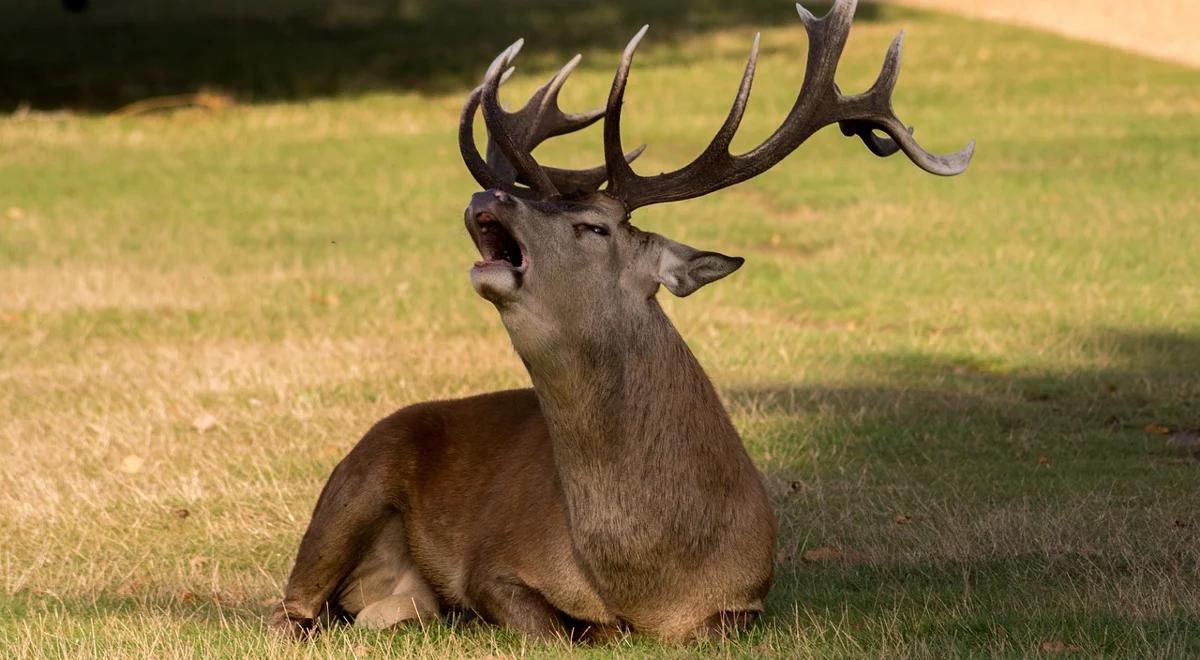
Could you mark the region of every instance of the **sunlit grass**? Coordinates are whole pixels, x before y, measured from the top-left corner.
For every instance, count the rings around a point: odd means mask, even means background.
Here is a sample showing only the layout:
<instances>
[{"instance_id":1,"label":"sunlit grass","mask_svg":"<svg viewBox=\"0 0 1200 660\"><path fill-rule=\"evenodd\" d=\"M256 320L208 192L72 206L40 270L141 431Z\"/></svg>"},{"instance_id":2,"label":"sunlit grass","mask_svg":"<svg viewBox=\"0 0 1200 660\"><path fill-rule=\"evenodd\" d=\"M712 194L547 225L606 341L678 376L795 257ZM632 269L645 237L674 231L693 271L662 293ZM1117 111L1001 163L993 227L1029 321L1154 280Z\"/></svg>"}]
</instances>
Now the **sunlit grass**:
<instances>
[{"instance_id":1,"label":"sunlit grass","mask_svg":"<svg viewBox=\"0 0 1200 660\"><path fill-rule=\"evenodd\" d=\"M688 243L748 257L740 273L667 309L718 385L771 488L782 525L778 579L764 624L730 643L700 649L723 655L944 656L949 654L1028 655L1061 647L1117 656L1200 655L1200 461L1167 441L1200 427L1200 193L1200 73L1013 28L889 9L856 26L839 75L845 90L868 86L893 33L909 28L896 108L932 150L949 151L973 137L981 146L967 176L936 180L897 158L877 161L857 143L826 130L768 175L710 198L640 211L634 221ZM463 89L447 95L378 94L127 119L50 114L0 120L0 565L0 654L105 656L480 655L680 655L643 639L588 650L528 643L494 628L436 625L385 634L340 629L308 647L271 642L260 625L268 601L277 597L319 488L334 463L376 419L407 403L522 385L527 381L492 308L472 294L465 272L474 258L459 218L474 185L460 162L454 135ZM629 86L625 142L651 145L637 167L647 173L679 165L700 150L726 111L754 30L747 26L646 43ZM803 75L803 29L786 22L766 28L757 83L738 146L764 138L785 114ZM616 54L591 52L564 92L565 107L593 106L605 96ZM581 165L600 161L598 130L546 146L543 161ZM505 93L516 100L547 73L535 34L526 34L533 72L522 70Z\"/></svg>"}]
</instances>

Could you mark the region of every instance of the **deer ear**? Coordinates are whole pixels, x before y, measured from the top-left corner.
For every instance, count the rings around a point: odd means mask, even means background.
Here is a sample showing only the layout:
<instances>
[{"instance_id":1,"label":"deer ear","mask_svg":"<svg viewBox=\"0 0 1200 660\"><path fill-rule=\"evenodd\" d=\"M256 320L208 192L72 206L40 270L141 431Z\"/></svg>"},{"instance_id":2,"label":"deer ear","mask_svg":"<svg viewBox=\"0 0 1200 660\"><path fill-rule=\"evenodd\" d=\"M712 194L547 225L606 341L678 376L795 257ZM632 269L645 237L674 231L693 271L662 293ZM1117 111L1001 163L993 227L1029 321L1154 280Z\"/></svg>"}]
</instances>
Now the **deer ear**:
<instances>
[{"instance_id":1,"label":"deer ear","mask_svg":"<svg viewBox=\"0 0 1200 660\"><path fill-rule=\"evenodd\" d=\"M744 258L727 256L716 252L698 250L686 245L660 237L662 245L655 280L663 285L676 296L684 297L689 295L705 285L725 277L739 268L744 262Z\"/></svg>"}]
</instances>

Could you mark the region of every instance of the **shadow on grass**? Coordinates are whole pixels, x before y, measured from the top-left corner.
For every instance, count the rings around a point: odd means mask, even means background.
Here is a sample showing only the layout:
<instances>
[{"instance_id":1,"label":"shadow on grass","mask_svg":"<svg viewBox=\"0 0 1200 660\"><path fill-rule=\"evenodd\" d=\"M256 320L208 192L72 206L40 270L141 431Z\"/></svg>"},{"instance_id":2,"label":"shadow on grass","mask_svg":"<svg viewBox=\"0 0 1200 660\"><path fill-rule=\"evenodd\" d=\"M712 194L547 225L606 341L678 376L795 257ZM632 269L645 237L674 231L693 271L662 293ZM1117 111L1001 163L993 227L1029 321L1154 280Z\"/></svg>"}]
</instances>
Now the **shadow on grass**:
<instances>
[{"instance_id":1,"label":"shadow on grass","mask_svg":"<svg viewBox=\"0 0 1200 660\"><path fill-rule=\"evenodd\" d=\"M854 655L889 657L1029 657L1055 648L1055 640L1079 653L1123 657L1193 657L1200 649L1200 632L1195 623L1195 606L1186 604L1198 592L1182 561L1165 578L1146 578L1151 569L1127 571L1084 557L1067 557L1048 562L1041 556L1013 556L995 560L912 562L851 566L813 566L785 569L768 606L767 633L802 636L807 645L854 648ZM1172 580L1183 576L1185 584Z\"/></svg>"},{"instance_id":2,"label":"shadow on grass","mask_svg":"<svg viewBox=\"0 0 1200 660\"><path fill-rule=\"evenodd\" d=\"M194 92L206 87L229 93L244 102L290 100L383 90L443 91L476 84L486 65L504 47L522 35L530 43L522 62L525 68L554 69L575 53L599 50L609 53L619 50L643 22L654 26L652 43L662 44L700 31L744 25L763 26L798 21L789 3L767 0L731 2L676 0L611 0L600 3L563 0L526 0L498 3L475 0L410 0L395 4L404 8L363 24L338 26L321 16L274 21L197 19L105 24L86 14L65 16L44 26L24 26L0 20L0 111L9 111L25 103L35 108L103 112L148 97ZM880 10L871 4L857 9L858 20L871 20ZM90 11L103 12L106 3L96 2ZM814 10L822 11L822 3L812 3Z\"/></svg>"},{"instance_id":3,"label":"shadow on grass","mask_svg":"<svg viewBox=\"0 0 1200 660\"><path fill-rule=\"evenodd\" d=\"M732 409L765 421L768 447L778 456L766 473L780 521L779 574L770 609L777 621L800 615L869 620L893 615L890 608L908 605L945 614L966 597L988 606L973 615L985 629L996 612L1020 618L1025 626L1085 625L1107 615L1122 633L1134 634L1157 599L1182 602L1200 590L1193 570L1200 533L1200 507L1193 498L1200 473L1200 449L1172 445L1177 437L1193 446L1200 431L1200 332L1101 330L1074 347L1094 366L1059 372L1013 370L994 360L912 354L886 355L867 364L878 385L816 386L791 385L735 390L727 394ZM1076 593L1093 588L1128 603L1108 604L1048 598L1045 593ZM1177 618L1156 619L1173 636L1188 622L1186 611ZM807 550L846 543L832 559L805 554ZM788 455L786 447L806 444L809 449ZM865 556L855 553L856 541L870 547ZM962 553L981 558L976 562L954 558Z\"/></svg>"},{"instance_id":4,"label":"shadow on grass","mask_svg":"<svg viewBox=\"0 0 1200 660\"><path fill-rule=\"evenodd\" d=\"M889 354L868 360L865 366L880 385L816 386L788 385L734 390L729 393L730 405L735 409L753 409L769 416L802 417L819 413L848 420L861 430L880 428L917 430L934 445L923 447L953 454L980 449L961 444L963 436L1028 429L1055 434L1142 432L1152 424L1165 436L1172 431L1190 432L1200 427L1200 334L1154 331L1103 330L1090 335L1077 349L1101 365L1060 372L1021 370L987 358L915 354ZM861 432L854 438L868 457L895 452L894 437L877 437Z\"/></svg>"}]
</instances>

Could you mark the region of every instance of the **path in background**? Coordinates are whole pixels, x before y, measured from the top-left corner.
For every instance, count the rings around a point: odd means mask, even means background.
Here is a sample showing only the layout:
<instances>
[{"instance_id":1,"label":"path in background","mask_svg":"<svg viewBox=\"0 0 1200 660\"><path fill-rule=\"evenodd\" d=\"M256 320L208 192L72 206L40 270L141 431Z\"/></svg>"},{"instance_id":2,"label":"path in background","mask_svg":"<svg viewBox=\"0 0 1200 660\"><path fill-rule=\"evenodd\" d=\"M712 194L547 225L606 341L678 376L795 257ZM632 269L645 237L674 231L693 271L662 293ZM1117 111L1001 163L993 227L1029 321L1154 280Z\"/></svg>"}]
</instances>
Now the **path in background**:
<instances>
[{"instance_id":1,"label":"path in background","mask_svg":"<svg viewBox=\"0 0 1200 660\"><path fill-rule=\"evenodd\" d=\"M1126 0L884 0L913 6L933 8L971 16L1031 26L1072 37L1106 44L1160 58L1200 67L1200 0L1147 0L1143 2L1130 2Z\"/></svg>"}]
</instances>

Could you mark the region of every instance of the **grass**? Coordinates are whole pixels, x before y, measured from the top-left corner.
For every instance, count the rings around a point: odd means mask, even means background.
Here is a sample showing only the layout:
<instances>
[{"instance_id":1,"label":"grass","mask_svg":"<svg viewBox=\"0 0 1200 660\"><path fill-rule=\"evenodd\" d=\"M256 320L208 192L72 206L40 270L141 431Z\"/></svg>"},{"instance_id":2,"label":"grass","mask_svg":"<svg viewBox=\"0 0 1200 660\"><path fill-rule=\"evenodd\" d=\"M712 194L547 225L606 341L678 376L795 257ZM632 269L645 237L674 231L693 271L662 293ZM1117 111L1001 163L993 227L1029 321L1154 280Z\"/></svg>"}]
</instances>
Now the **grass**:
<instances>
[{"instance_id":1,"label":"grass","mask_svg":"<svg viewBox=\"0 0 1200 660\"><path fill-rule=\"evenodd\" d=\"M1200 427L1200 300L1195 249L1200 243L1200 72L1015 28L888 8L856 26L839 75L844 90L868 86L894 32L910 28L896 107L932 150L949 151L973 136L981 145L968 175L944 181L897 159L875 160L858 144L827 130L766 176L711 198L639 211L636 223L690 243L748 257L740 273L668 309L721 391L773 494L781 524L778 577L763 625L725 644L682 650L635 638L597 649L534 644L489 627L435 624L394 633L337 630L307 647L278 643L263 635L265 604L277 597L320 487L332 466L374 420L407 403L522 385L527 381L492 308L472 293L465 273L474 256L459 219L473 185L457 154L454 132L464 89L382 92L242 104L219 113L185 112L120 120L96 114L33 113L0 120L0 543L0 654L64 656L606 656L1020 656L1069 653L1129 657L1200 655L1200 460L1177 445ZM641 172L676 166L696 153L722 119L755 28L738 23L647 40L627 95L626 143L649 142ZM803 33L797 21L766 28L756 88L737 148L765 137L785 113L802 76ZM590 107L603 97L627 29L594 46L563 94L566 108ZM598 130L545 146L546 161L580 165L600 159ZM529 69L511 83L510 99L539 83L553 61L527 32Z\"/></svg>"}]
</instances>

